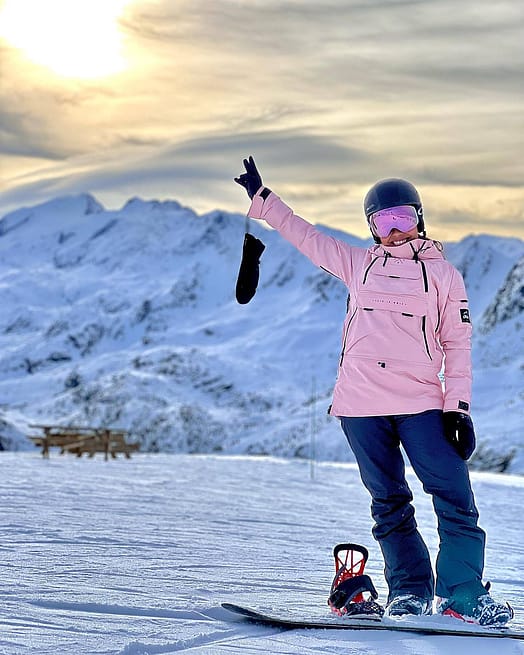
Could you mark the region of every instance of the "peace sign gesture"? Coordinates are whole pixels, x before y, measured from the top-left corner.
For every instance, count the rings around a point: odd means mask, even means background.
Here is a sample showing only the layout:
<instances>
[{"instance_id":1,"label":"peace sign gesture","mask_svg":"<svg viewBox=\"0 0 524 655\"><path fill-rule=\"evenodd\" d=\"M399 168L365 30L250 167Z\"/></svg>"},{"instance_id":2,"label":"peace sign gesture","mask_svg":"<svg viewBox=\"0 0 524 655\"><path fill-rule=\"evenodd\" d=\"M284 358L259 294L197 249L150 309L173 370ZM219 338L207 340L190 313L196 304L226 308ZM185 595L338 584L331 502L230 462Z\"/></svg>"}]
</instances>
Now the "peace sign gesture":
<instances>
[{"instance_id":1,"label":"peace sign gesture","mask_svg":"<svg viewBox=\"0 0 524 655\"><path fill-rule=\"evenodd\" d=\"M234 181L246 188L248 194L251 200L262 185L262 180L252 156L248 159L244 159L243 162L246 172L239 175L239 177L234 178Z\"/></svg>"}]
</instances>

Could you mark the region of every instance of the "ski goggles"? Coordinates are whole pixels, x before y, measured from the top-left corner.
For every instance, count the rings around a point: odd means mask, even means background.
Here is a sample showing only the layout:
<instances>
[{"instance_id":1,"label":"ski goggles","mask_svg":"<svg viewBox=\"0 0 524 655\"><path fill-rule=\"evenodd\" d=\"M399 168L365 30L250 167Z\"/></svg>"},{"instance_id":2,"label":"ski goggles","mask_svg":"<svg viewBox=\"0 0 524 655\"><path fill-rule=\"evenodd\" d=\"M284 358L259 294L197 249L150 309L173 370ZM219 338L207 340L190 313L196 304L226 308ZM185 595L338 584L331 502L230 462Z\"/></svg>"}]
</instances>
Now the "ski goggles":
<instances>
[{"instance_id":1,"label":"ski goggles","mask_svg":"<svg viewBox=\"0 0 524 655\"><path fill-rule=\"evenodd\" d=\"M410 205L402 205L381 210L371 214L369 221L373 232L378 236L384 238L388 236L393 229L397 229L401 232L409 232L418 225L419 219L416 208Z\"/></svg>"}]
</instances>

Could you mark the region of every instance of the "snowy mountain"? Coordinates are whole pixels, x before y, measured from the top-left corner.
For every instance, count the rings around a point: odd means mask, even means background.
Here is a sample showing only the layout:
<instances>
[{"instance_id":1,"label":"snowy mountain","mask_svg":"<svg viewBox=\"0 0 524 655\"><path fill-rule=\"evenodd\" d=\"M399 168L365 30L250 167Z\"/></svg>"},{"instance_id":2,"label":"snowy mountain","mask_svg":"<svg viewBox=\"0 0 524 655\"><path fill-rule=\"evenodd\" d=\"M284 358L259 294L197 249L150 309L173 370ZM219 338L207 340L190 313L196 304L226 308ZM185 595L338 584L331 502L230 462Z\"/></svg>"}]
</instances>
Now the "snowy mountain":
<instances>
[{"instance_id":1,"label":"snowy mountain","mask_svg":"<svg viewBox=\"0 0 524 655\"><path fill-rule=\"evenodd\" d=\"M250 231L264 241L259 292L249 305L239 306L234 295L246 217L217 211L200 216L176 202L131 200L120 210L108 211L91 195L58 198L39 206L17 210L0 220L0 285L4 307L0 321L0 441L8 449L30 447L28 424L46 422L112 426L128 429L149 451L256 453L308 457L314 448L317 457L339 460L351 458L336 419L326 417L336 370L347 292L342 284L315 267L275 232L251 220ZM524 460L521 454L524 396L522 272L524 241L480 235L446 246L447 257L465 274L476 331L474 346L475 382L473 404L479 447L472 467L524 473ZM370 243L349 235L321 228L357 246Z\"/></svg>"}]
</instances>

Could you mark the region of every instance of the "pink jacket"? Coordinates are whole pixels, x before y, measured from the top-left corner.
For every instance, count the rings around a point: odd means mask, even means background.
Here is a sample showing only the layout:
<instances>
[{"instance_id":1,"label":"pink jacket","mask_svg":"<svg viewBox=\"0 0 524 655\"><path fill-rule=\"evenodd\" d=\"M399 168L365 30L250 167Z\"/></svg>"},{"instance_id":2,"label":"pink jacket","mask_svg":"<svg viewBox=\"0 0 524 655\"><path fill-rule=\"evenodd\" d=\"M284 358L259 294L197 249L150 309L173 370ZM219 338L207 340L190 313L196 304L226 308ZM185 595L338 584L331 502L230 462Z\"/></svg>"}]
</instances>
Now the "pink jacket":
<instances>
[{"instance_id":1,"label":"pink jacket","mask_svg":"<svg viewBox=\"0 0 524 655\"><path fill-rule=\"evenodd\" d=\"M278 196L271 192L265 199L260 195L262 187L254 197L248 214L251 218L264 219L315 264L343 281L350 292L349 308L343 327L341 355L330 414L337 416L368 416L417 413L431 409L453 410L469 413L471 390L471 326L466 292L461 274L443 257L441 250L433 240L417 239L397 247L375 245L367 249L355 247L320 232L312 225L295 214ZM444 385L438 377L445 359Z\"/></svg>"}]
</instances>

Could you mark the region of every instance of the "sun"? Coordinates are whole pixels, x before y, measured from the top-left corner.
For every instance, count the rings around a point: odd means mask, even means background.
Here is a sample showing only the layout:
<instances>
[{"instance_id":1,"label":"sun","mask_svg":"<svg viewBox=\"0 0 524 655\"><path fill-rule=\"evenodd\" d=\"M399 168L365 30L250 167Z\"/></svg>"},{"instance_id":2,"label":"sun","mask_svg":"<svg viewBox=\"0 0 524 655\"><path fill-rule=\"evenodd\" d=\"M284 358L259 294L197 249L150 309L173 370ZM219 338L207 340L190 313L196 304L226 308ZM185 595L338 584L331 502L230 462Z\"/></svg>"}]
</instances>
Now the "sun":
<instances>
[{"instance_id":1,"label":"sun","mask_svg":"<svg viewBox=\"0 0 524 655\"><path fill-rule=\"evenodd\" d=\"M19 50L32 62L48 68L59 76L78 78L96 78L115 74L127 68L123 52L122 34L119 28L119 19L130 0L5 0L0 6L0 37Z\"/></svg>"}]
</instances>

